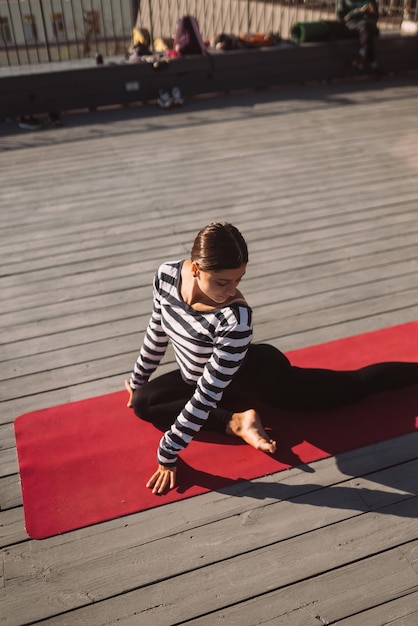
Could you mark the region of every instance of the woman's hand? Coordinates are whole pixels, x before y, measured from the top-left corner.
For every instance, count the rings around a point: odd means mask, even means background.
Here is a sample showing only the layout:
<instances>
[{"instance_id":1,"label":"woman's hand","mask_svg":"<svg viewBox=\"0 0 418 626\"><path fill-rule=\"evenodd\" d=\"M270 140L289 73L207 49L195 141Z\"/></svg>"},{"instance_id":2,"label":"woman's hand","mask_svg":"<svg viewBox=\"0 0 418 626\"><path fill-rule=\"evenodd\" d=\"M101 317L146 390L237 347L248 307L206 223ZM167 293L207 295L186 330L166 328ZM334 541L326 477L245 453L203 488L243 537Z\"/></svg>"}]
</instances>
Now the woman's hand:
<instances>
[{"instance_id":1,"label":"woman's hand","mask_svg":"<svg viewBox=\"0 0 418 626\"><path fill-rule=\"evenodd\" d=\"M152 489L152 493L157 494L162 494L167 488L171 489L175 486L176 480L176 467L170 468L160 465L158 465L158 469L151 477L146 484L146 487Z\"/></svg>"},{"instance_id":2,"label":"woman's hand","mask_svg":"<svg viewBox=\"0 0 418 626\"><path fill-rule=\"evenodd\" d=\"M364 4L359 10L359 12L364 13L374 13L375 11L373 4Z\"/></svg>"},{"instance_id":3,"label":"woman's hand","mask_svg":"<svg viewBox=\"0 0 418 626\"><path fill-rule=\"evenodd\" d=\"M130 386L130 384L128 380L125 380L125 387L129 394L129 397L127 405L128 408L131 408L132 406L133 391Z\"/></svg>"},{"instance_id":4,"label":"woman's hand","mask_svg":"<svg viewBox=\"0 0 418 626\"><path fill-rule=\"evenodd\" d=\"M167 488L171 489L174 488L176 481L176 467L170 468L160 465L158 465L158 469L151 477L146 484L146 487L152 489L153 494L162 494ZM133 391L128 380L125 380L125 387L128 392L129 396L127 404L127 407L131 408L132 406Z\"/></svg>"}]
</instances>

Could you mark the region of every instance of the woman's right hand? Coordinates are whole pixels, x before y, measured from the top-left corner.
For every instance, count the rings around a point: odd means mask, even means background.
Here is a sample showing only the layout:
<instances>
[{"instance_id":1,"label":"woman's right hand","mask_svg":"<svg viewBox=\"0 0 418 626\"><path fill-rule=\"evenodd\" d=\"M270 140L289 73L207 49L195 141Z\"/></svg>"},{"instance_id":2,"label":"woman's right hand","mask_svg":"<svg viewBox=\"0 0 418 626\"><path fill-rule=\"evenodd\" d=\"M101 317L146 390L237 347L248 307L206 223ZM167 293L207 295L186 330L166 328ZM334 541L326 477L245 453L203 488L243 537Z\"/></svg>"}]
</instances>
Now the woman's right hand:
<instances>
[{"instance_id":1,"label":"woman's right hand","mask_svg":"<svg viewBox=\"0 0 418 626\"><path fill-rule=\"evenodd\" d=\"M146 487L152 489L152 493L160 495L164 493L168 489L174 488L176 481L176 467L169 468L161 465L158 465L157 471L153 474L146 484Z\"/></svg>"},{"instance_id":2,"label":"woman's right hand","mask_svg":"<svg viewBox=\"0 0 418 626\"><path fill-rule=\"evenodd\" d=\"M129 398L127 403L127 407L132 409L132 405L133 391L128 380L125 380L125 387L129 394Z\"/></svg>"}]
</instances>

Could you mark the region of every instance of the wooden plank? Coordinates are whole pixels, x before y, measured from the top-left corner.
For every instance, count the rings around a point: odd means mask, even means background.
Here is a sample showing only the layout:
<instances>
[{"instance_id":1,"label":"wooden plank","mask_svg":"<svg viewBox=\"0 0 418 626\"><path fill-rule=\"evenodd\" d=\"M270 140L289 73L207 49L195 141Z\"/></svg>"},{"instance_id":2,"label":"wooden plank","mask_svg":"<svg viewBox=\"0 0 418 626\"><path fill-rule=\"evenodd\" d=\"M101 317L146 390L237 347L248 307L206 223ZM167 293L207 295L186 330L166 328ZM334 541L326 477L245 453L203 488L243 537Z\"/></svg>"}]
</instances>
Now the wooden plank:
<instances>
[{"instance_id":1,"label":"wooden plank","mask_svg":"<svg viewBox=\"0 0 418 626\"><path fill-rule=\"evenodd\" d=\"M186 620L181 623L205 625L223 623L251 626L261 623L266 624L288 624L292 626L303 624L329 624L337 622L349 626L357 624L380 624L384 622L364 621L368 615L384 615L385 624L391 607L403 605L399 612L404 615L400 618L399 624L413 624L412 619L417 615L417 572L412 570L411 565L417 545L416 540L398 548L386 551L369 559L354 563L347 568L341 568L273 593L264 593L254 600L193 620ZM121 622L126 626L134 622L127 620ZM397 618L389 623L398 624ZM153 614L152 607L148 616ZM385 606L389 609L385 615ZM407 602L409 608L404 607Z\"/></svg>"},{"instance_id":2,"label":"wooden plank","mask_svg":"<svg viewBox=\"0 0 418 626\"><path fill-rule=\"evenodd\" d=\"M79 623L108 624L120 617L142 616L157 625L172 625L199 617L217 609L223 612L228 607L275 590L274 601L270 605L271 596L264 599L265 605L273 609L272 619L283 613L282 597L291 597L294 603L292 611L300 607L300 597L306 607L315 606L315 615L322 615L327 620L338 619L396 598L407 588L417 588L418 573L410 568L418 542L405 542L415 521L407 518L417 510L417 501L403 506L398 505L391 517L389 509L382 515L365 514L354 526L351 520L313 531L275 546L270 545L255 552L251 551L214 565L206 565L208 551L218 547L213 541L200 547L202 563L198 576L193 561L190 562L191 547L181 553L187 562L185 573L173 578L165 578L166 558L172 559L172 554L164 551L165 557L159 561L160 576L152 586L142 587L143 570L153 566L148 556L131 562L136 572L135 589L121 596L104 592L102 578L94 588L77 585L75 577L71 582L71 600L57 589L56 574L46 588L51 594L48 601L43 597L43 603L55 602L68 612L70 605L85 605L77 613ZM14 588L10 588L5 605L6 609L15 613L17 597L13 600ZM32 616L38 616L39 599L33 595ZM57 625L69 617L66 613L60 621L58 614L55 618ZM377 578L371 574L377 569L382 573ZM100 601L105 596L109 598L104 606ZM26 582L26 588L32 597L30 585ZM217 543L223 542L219 534ZM254 623L254 611L250 623ZM269 617L264 610L263 617Z\"/></svg>"},{"instance_id":3,"label":"wooden plank","mask_svg":"<svg viewBox=\"0 0 418 626\"><path fill-rule=\"evenodd\" d=\"M23 507L18 507L5 510L0 512L0 548L6 548L7 546L19 544L23 542L28 542L28 537L25 531L24 524ZM4 594L4 588L0 590L0 599L2 593ZM6 554L3 552L2 557Z\"/></svg>"},{"instance_id":4,"label":"wooden plank","mask_svg":"<svg viewBox=\"0 0 418 626\"><path fill-rule=\"evenodd\" d=\"M376 624L389 624L392 626L415 626L418 620L418 591L411 590L400 594L397 598L361 612L356 615L351 615L347 618L338 621L339 626L360 626Z\"/></svg>"},{"instance_id":5,"label":"wooden plank","mask_svg":"<svg viewBox=\"0 0 418 626\"><path fill-rule=\"evenodd\" d=\"M10 425L4 426L0 425L0 451L7 450L14 448L15 444L15 439L13 430Z\"/></svg>"},{"instance_id":6,"label":"wooden plank","mask_svg":"<svg viewBox=\"0 0 418 626\"><path fill-rule=\"evenodd\" d=\"M11 474L16 473L17 469L16 451L14 447L6 450L2 451L1 456L0 473L0 477L7 476Z\"/></svg>"},{"instance_id":7,"label":"wooden plank","mask_svg":"<svg viewBox=\"0 0 418 626\"><path fill-rule=\"evenodd\" d=\"M19 475L15 473L10 475L0 478L0 512L13 508L20 507L22 504L22 500ZM16 466L15 472L17 472L17 468Z\"/></svg>"}]
</instances>

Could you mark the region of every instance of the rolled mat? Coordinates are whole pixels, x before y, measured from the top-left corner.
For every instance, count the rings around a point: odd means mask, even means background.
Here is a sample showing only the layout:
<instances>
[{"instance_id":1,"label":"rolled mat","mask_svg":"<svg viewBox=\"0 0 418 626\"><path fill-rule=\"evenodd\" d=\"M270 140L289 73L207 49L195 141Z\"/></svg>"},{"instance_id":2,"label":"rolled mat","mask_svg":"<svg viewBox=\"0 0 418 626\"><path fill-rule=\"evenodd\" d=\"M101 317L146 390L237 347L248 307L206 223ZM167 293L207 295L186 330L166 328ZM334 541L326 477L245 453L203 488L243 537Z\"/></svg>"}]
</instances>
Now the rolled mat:
<instances>
[{"instance_id":1,"label":"rolled mat","mask_svg":"<svg viewBox=\"0 0 418 626\"><path fill-rule=\"evenodd\" d=\"M307 22L299 22L294 24L291 28L291 37L293 41L300 43L320 41L324 41L328 39L330 34L330 29L328 25L325 21L319 20L321 21Z\"/></svg>"},{"instance_id":2,"label":"rolled mat","mask_svg":"<svg viewBox=\"0 0 418 626\"><path fill-rule=\"evenodd\" d=\"M358 36L357 32L349 31L342 22L334 20L317 20L319 21L305 22L299 22L294 24L291 28L291 39L297 43L316 42L341 39L349 39Z\"/></svg>"}]
</instances>

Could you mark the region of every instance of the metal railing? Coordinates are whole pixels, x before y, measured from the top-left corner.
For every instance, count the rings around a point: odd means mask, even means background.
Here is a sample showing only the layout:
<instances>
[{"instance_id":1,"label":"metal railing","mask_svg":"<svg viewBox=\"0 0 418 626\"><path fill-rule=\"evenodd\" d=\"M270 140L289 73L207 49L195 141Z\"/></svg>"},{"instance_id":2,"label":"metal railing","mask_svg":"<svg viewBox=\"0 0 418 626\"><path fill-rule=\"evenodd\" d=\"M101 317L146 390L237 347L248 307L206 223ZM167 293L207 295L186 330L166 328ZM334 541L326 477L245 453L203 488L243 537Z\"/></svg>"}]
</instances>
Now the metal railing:
<instances>
[{"instance_id":1,"label":"metal railing","mask_svg":"<svg viewBox=\"0 0 418 626\"><path fill-rule=\"evenodd\" d=\"M89 58L99 54L108 58L127 55L132 43L132 30L135 25L149 30L152 42L157 38L170 38L175 31L177 20L182 14L193 14L197 19L204 38L209 40L217 34L223 33L261 32L278 34L284 39L288 39L292 24L302 21L312 21L320 19L335 19L335 0L0 0L0 66L11 66ZM384 30L398 30L402 21L405 0L383 0L380 4L380 28ZM412 0L412 14L417 19L416 0Z\"/></svg>"}]
</instances>

